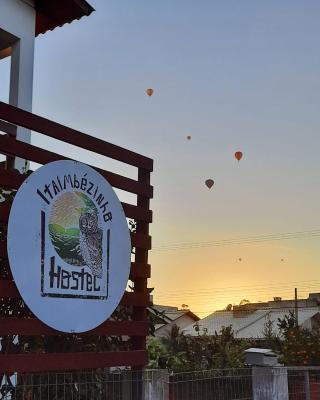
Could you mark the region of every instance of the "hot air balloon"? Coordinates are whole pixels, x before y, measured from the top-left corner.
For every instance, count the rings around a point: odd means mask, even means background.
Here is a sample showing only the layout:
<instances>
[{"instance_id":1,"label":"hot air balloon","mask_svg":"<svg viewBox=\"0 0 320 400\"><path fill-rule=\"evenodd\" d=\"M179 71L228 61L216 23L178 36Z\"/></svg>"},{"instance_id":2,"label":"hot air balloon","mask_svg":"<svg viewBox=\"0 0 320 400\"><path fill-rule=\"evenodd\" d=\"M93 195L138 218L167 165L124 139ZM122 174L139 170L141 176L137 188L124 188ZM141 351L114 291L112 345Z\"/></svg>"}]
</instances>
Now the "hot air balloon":
<instances>
[{"instance_id":1,"label":"hot air balloon","mask_svg":"<svg viewBox=\"0 0 320 400\"><path fill-rule=\"evenodd\" d=\"M191 140L191 136L189 134L187 137L188 140Z\"/></svg>"},{"instance_id":2,"label":"hot air balloon","mask_svg":"<svg viewBox=\"0 0 320 400\"><path fill-rule=\"evenodd\" d=\"M282 258L281 261L282 262L285 260Z\"/></svg>"},{"instance_id":3,"label":"hot air balloon","mask_svg":"<svg viewBox=\"0 0 320 400\"><path fill-rule=\"evenodd\" d=\"M149 97L153 95L154 91L152 88L148 88L146 91L146 93Z\"/></svg>"},{"instance_id":4,"label":"hot air balloon","mask_svg":"<svg viewBox=\"0 0 320 400\"><path fill-rule=\"evenodd\" d=\"M243 155L244 154L240 151L236 151L238 152L235 152L235 158L239 161L242 159Z\"/></svg>"},{"instance_id":5,"label":"hot air balloon","mask_svg":"<svg viewBox=\"0 0 320 400\"><path fill-rule=\"evenodd\" d=\"M239 262L243 261L242 260L242 258L239 258Z\"/></svg>"},{"instance_id":6,"label":"hot air balloon","mask_svg":"<svg viewBox=\"0 0 320 400\"><path fill-rule=\"evenodd\" d=\"M211 179L207 179L205 182L206 185L210 190L214 184L214 181Z\"/></svg>"}]
</instances>

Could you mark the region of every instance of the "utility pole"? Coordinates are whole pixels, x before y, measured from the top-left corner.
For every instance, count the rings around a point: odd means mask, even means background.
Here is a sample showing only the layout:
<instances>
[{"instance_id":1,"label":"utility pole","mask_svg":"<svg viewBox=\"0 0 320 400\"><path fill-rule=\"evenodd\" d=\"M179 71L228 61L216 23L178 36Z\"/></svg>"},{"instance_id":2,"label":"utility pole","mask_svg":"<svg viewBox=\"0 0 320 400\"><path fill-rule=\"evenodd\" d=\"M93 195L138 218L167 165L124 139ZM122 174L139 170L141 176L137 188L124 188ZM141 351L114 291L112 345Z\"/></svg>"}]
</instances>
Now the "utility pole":
<instances>
[{"instance_id":1,"label":"utility pole","mask_svg":"<svg viewBox=\"0 0 320 400\"><path fill-rule=\"evenodd\" d=\"M297 288L295 288L295 324L297 328L298 326L298 301Z\"/></svg>"}]
</instances>

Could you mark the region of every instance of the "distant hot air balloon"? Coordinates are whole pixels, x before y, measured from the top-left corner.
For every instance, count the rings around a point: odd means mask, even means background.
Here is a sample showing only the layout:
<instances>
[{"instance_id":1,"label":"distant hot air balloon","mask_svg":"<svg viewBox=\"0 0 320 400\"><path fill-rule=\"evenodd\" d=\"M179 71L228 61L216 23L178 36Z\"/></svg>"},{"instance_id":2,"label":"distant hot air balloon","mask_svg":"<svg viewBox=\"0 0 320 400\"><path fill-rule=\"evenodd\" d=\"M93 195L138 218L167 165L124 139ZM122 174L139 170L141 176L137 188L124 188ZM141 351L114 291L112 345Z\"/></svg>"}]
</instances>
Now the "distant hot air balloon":
<instances>
[{"instance_id":1,"label":"distant hot air balloon","mask_svg":"<svg viewBox=\"0 0 320 400\"><path fill-rule=\"evenodd\" d=\"M211 179L207 179L205 182L206 185L210 190L214 184L214 181Z\"/></svg>"},{"instance_id":2,"label":"distant hot air balloon","mask_svg":"<svg viewBox=\"0 0 320 400\"><path fill-rule=\"evenodd\" d=\"M284 260L282 257L281 261L283 262Z\"/></svg>"},{"instance_id":3,"label":"distant hot air balloon","mask_svg":"<svg viewBox=\"0 0 320 400\"><path fill-rule=\"evenodd\" d=\"M149 97L153 95L154 91L152 88L148 88L146 91L146 93Z\"/></svg>"},{"instance_id":4,"label":"distant hot air balloon","mask_svg":"<svg viewBox=\"0 0 320 400\"><path fill-rule=\"evenodd\" d=\"M189 134L187 137L188 140L191 140L191 136Z\"/></svg>"},{"instance_id":5,"label":"distant hot air balloon","mask_svg":"<svg viewBox=\"0 0 320 400\"><path fill-rule=\"evenodd\" d=\"M235 158L239 161L242 159L243 155L244 154L240 151L236 151L238 152L235 152Z\"/></svg>"},{"instance_id":6,"label":"distant hot air balloon","mask_svg":"<svg viewBox=\"0 0 320 400\"><path fill-rule=\"evenodd\" d=\"M243 261L242 260L242 258L239 258L239 262Z\"/></svg>"}]
</instances>

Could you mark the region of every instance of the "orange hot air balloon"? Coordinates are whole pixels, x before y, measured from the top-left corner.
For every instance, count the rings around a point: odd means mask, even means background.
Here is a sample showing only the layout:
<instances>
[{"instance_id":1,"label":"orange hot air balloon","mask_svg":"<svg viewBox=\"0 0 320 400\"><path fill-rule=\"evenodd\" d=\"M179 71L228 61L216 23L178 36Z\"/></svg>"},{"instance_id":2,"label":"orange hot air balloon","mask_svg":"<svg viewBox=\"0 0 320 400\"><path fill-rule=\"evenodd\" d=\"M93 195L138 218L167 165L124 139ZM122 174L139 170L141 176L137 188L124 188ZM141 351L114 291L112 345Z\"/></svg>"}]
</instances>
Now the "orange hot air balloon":
<instances>
[{"instance_id":1,"label":"orange hot air balloon","mask_svg":"<svg viewBox=\"0 0 320 400\"><path fill-rule=\"evenodd\" d=\"M154 91L152 88L148 88L146 91L146 93L149 97L153 95Z\"/></svg>"},{"instance_id":2,"label":"orange hot air balloon","mask_svg":"<svg viewBox=\"0 0 320 400\"><path fill-rule=\"evenodd\" d=\"M211 179L207 179L205 182L206 185L210 190L214 184L214 181Z\"/></svg>"},{"instance_id":3,"label":"orange hot air balloon","mask_svg":"<svg viewBox=\"0 0 320 400\"><path fill-rule=\"evenodd\" d=\"M242 159L243 155L244 154L240 151L236 151L238 152L235 152L235 158L239 161Z\"/></svg>"},{"instance_id":4,"label":"orange hot air balloon","mask_svg":"<svg viewBox=\"0 0 320 400\"><path fill-rule=\"evenodd\" d=\"M191 140L191 136L189 134L187 137L188 140Z\"/></svg>"}]
</instances>

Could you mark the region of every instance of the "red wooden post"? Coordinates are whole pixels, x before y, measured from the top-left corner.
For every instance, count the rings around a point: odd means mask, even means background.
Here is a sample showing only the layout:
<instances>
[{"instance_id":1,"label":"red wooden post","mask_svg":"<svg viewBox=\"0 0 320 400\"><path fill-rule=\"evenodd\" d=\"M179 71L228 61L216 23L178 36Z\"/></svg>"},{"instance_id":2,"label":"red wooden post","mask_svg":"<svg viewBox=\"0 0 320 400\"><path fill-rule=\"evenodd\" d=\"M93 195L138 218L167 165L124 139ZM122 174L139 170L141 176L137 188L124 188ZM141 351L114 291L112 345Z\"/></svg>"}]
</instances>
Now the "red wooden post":
<instances>
[{"instance_id":1,"label":"red wooden post","mask_svg":"<svg viewBox=\"0 0 320 400\"><path fill-rule=\"evenodd\" d=\"M142 366L134 367L133 368L136 372L136 379L133 380L132 389L133 400L137 400L141 399L143 394L142 373ZM143 277L138 277L134 279L134 293L143 293L148 294L147 285L147 279ZM133 309L133 321L148 321L147 309L144 307L135 306ZM144 264L148 264L148 249L136 248L135 261ZM140 350L146 348L146 337L139 337L136 335L132 337L133 350ZM141 234L149 237L149 223L137 220L136 230L137 234ZM143 183L149 186L150 184L150 172L143 169L139 168L138 173L138 180ZM141 207L148 210L150 206L150 199L138 194L137 199L137 206Z\"/></svg>"}]
</instances>

